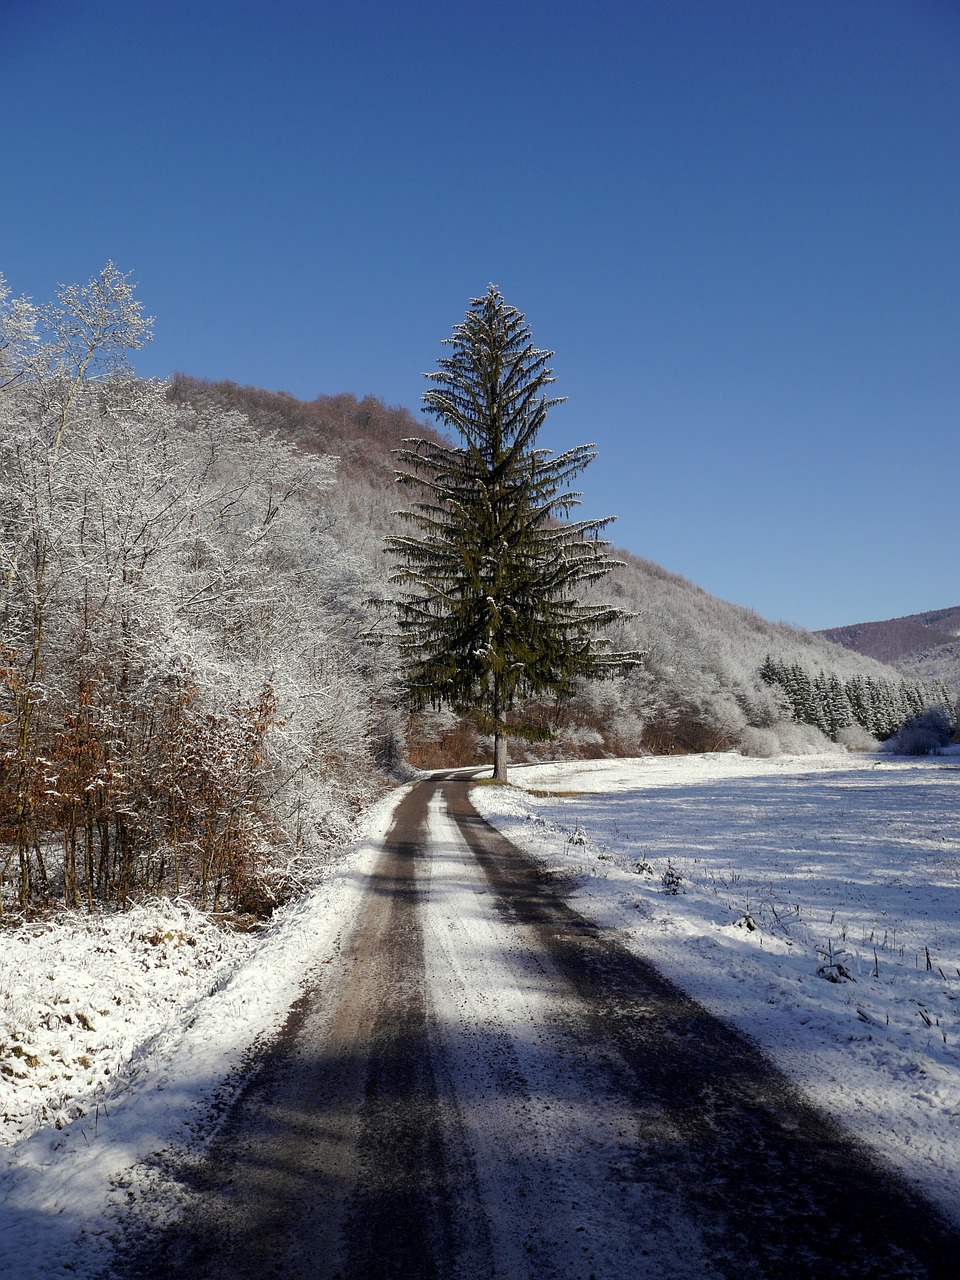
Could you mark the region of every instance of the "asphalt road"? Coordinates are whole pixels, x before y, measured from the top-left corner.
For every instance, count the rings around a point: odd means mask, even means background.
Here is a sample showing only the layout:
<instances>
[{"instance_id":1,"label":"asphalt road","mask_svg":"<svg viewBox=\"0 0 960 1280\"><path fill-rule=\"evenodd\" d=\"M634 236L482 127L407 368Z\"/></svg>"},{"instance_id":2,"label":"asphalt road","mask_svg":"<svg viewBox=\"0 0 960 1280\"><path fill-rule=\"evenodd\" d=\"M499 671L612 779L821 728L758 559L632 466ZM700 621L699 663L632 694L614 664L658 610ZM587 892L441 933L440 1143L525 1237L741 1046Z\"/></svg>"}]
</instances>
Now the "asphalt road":
<instances>
[{"instance_id":1,"label":"asphalt road","mask_svg":"<svg viewBox=\"0 0 960 1280\"><path fill-rule=\"evenodd\" d=\"M802 1097L750 1042L687 997L650 963L630 953L566 905L563 888L482 820L469 802L469 783L452 775L413 787L400 803L358 914L334 962L294 1006L280 1036L263 1054L204 1159L167 1172L185 1208L178 1222L156 1234L131 1221L109 1274L117 1278L315 1277L319 1280L513 1277L613 1280L641 1277L954 1277L960 1273L960 1235Z\"/></svg>"}]
</instances>

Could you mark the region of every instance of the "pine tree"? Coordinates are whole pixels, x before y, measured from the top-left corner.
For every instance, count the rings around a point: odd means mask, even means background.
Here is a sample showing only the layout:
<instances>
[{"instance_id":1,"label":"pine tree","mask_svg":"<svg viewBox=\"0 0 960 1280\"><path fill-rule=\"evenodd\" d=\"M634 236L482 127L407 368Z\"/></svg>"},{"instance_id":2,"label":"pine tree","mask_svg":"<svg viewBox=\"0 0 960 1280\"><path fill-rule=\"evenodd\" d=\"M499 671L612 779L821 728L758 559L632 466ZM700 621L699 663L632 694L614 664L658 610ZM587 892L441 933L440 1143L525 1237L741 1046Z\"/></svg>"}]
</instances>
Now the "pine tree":
<instances>
[{"instance_id":1,"label":"pine tree","mask_svg":"<svg viewBox=\"0 0 960 1280\"><path fill-rule=\"evenodd\" d=\"M872 698L871 691L864 677L858 674L848 680L845 684L845 690L855 722L868 732L873 732L874 719Z\"/></svg>"},{"instance_id":2,"label":"pine tree","mask_svg":"<svg viewBox=\"0 0 960 1280\"><path fill-rule=\"evenodd\" d=\"M903 721L905 717L903 708L899 703L898 691L895 684L884 679L869 677L869 685L872 695L873 721L872 733L882 740L888 738Z\"/></svg>"},{"instance_id":3,"label":"pine tree","mask_svg":"<svg viewBox=\"0 0 960 1280\"><path fill-rule=\"evenodd\" d=\"M829 735L833 741L837 741L839 732L853 723L853 711L844 685L836 674L831 673L827 678L827 698L826 709L829 728Z\"/></svg>"},{"instance_id":4,"label":"pine tree","mask_svg":"<svg viewBox=\"0 0 960 1280\"><path fill-rule=\"evenodd\" d=\"M809 722L827 736L831 736L831 729L828 704L829 700L829 683L825 672L821 669L811 682L811 698Z\"/></svg>"},{"instance_id":5,"label":"pine tree","mask_svg":"<svg viewBox=\"0 0 960 1280\"><path fill-rule=\"evenodd\" d=\"M797 722L802 723L815 724L817 715L815 694L811 678L805 669L798 663L794 663L791 669L791 696L794 708L794 715Z\"/></svg>"},{"instance_id":6,"label":"pine tree","mask_svg":"<svg viewBox=\"0 0 960 1280\"><path fill-rule=\"evenodd\" d=\"M406 440L397 481L418 488L421 499L401 515L416 531L388 540L399 566L392 579L404 588L397 602L401 652L412 706L445 705L473 714L484 731L495 735L494 777L506 781L506 735L535 739L546 734L523 723L522 708L528 699L568 696L579 679L611 675L640 661L639 653L610 653L600 633L624 614L614 606L580 602L578 590L607 574L614 565L600 536L613 519L570 520L581 496L568 486L596 455L592 445L580 445L557 456L535 444L549 410L562 401L546 394L555 379L547 364L553 353L535 348L526 319L491 285L484 297L472 300L465 319L445 342L453 351L440 359L422 401L443 427L456 431L462 443L450 444L424 439Z\"/></svg>"}]
</instances>

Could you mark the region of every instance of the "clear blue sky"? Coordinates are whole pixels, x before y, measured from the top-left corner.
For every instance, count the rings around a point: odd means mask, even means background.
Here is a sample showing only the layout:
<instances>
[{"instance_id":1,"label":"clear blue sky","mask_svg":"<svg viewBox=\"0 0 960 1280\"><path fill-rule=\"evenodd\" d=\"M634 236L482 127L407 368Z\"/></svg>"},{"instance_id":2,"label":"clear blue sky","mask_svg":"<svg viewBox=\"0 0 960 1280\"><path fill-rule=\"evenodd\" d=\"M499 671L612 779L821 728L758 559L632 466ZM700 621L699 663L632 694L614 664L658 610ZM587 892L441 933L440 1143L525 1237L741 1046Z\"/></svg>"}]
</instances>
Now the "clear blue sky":
<instances>
[{"instance_id":1,"label":"clear blue sky","mask_svg":"<svg viewBox=\"0 0 960 1280\"><path fill-rule=\"evenodd\" d=\"M230 3L172 0L1 0L0 75L4 104L0 266L14 290L46 300L58 281L86 280L109 258L135 278L157 335L136 361L139 373L166 376L175 369L312 396L346 390L418 409L423 371L435 367L443 339L490 280L528 317L537 343L555 351L556 390L570 401L554 411L541 442L554 448L594 440L600 456L583 478L586 515L618 514L615 541L762 615L816 628L960 604L957 522L960 458L960 5L953 0L485 0Z\"/></svg>"}]
</instances>

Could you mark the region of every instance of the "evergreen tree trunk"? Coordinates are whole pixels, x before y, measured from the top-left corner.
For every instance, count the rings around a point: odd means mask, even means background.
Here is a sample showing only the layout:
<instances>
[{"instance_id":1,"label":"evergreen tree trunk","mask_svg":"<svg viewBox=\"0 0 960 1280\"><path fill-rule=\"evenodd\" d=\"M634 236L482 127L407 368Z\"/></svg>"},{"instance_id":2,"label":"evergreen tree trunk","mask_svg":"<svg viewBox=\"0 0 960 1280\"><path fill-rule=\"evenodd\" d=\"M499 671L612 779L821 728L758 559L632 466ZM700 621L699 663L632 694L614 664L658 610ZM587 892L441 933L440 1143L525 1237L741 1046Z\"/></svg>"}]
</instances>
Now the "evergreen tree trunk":
<instances>
[{"instance_id":1,"label":"evergreen tree trunk","mask_svg":"<svg viewBox=\"0 0 960 1280\"><path fill-rule=\"evenodd\" d=\"M502 784L506 784L508 771L507 736L504 732L496 732L494 739L494 762L493 779Z\"/></svg>"}]
</instances>

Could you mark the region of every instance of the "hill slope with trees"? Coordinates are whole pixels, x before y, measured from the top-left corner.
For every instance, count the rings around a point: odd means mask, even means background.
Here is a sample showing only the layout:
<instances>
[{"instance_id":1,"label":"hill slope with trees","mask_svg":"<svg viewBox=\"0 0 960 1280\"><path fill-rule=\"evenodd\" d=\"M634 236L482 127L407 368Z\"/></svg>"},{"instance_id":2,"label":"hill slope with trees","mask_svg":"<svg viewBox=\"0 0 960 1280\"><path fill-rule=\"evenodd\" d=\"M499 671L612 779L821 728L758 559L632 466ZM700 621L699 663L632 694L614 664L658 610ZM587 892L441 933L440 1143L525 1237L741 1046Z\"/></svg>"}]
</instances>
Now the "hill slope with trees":
<instances>
[{"instance_id":1,"label":"hill slope with trees","mask_svg":"<svg viewBox=\"0 0 960 1280\"><path fill-rule=\"evenodd\" d=\"M320 396L314 401L180 375L160 384L133 377L127 357L149 338L149 325L125 277L110 264L86 285L62 287L46 308L12 297L0 280L0 909L21 915L58 903L87 910L164 894L188 899L207 910L262 915L309 883L329 850L348 839L355 816L395 778L404 761L425 767L489 759L490 743L471 714L404 708L387 540L402 533L396 482L397 453L409 437L445 442L410 413L370 397ZM525 709L536 739L523 747L527 758L738 749L762 754L819 749L831 738L861 743L942 696L861 655L725 603L651 563L621 552L622 565L582 592L582 606L623 612L609 640L619 652L644 651L643 663L606 682L579 685L561 702L547 693Z\"/></svg>"},{"instance_id":2,"label":"hill slope with trees","mask_svg":"<svg viewBox=\"0 0 960 1280\"><path fill-rule=\"evenodd\" d=\"M878 622L857 623L816 633L845 647L888 663L910 677L927 681L941 680L948 686L954 698L960 697L960 606L947 608Z\"/></svg>"},{"instance_id":3,"label":"hill slope with trees","mask_svg":"<svg viewBox=\"0 0 960 1280\"><path fill-rule=\"evenodd\" d=\"M757 613L715 598L683 578L623 549L611 552L623 564L606 578L596 598L611 601L629 615L611 638L616 649L644 651L643 666L611 681L583 687L561 706L545 702L539 709L541 725L556 735L552 742L527 744L519 755L534 759L549 755L629 754L739 748L764 754L823 747L826 735L866 742L851 706L847 725L842 710L829 717L816 707L800 717L787 691L760 676L767 658L800 669L813 687L821 673L846 686L858 678L889 690L885 700L906 718L919 700L941 701L945 695L938 686L926 691L889 666L810 633L762 619ZM374 397L322 396L311 402L228 383L213 384L177 375L169 391L176 401L239 411L259 430L271 431L303 450L339 455L336 488L330 502L338 517L332 536L363 559L379 607L388 607L386 540L402 532L395 479L399 453L409 437L442 439L405 409L387 406ZM413 763L428 767L475 762L488 747L471 721L448 712L425 712L409 720L405 749ZM391 629L387 616L380 615L383 634ZM386 643L381 658L391 660Z\"/></svg>"}]
</instances>

